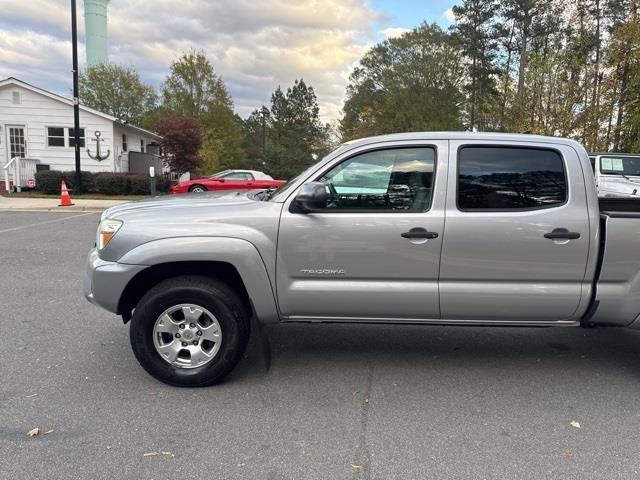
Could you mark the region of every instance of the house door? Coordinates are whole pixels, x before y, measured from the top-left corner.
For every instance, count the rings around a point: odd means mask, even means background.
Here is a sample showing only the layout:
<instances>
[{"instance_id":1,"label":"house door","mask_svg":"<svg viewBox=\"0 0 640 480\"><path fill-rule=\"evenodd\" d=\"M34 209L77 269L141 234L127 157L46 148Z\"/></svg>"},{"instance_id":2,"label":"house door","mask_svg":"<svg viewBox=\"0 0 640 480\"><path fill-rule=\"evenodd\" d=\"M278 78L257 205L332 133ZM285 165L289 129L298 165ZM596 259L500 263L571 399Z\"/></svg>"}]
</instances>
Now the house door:
<instances>
[{"instance_id":1,"label":"house door","mask_svg":"<svg viewBox=\"0 0 640 480\"><path fill-rule=\"evenodd\" d=\"M13 126L9 125L6 127L7 135L8 161L15 157L26 158L26 149L25 126Z\"/></svg>"}]
</instances>

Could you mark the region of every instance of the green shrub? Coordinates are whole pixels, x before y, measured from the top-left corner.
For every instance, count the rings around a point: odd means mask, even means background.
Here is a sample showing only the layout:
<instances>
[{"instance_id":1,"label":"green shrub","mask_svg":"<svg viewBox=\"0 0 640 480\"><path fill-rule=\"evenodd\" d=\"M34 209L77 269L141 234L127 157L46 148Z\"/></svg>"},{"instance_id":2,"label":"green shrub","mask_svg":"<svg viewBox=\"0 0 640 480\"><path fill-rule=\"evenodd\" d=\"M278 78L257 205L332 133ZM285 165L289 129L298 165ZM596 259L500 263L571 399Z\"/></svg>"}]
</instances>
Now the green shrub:
<instances>
[{"instance_id":1,"label":"green shrub","mask_svg":"<svg viewBox=\"0 0 640 480\"><path fill-rule=\"evenodd\" d=\"M82 188L83 193L97 193L107 195L150 195L150 178L145 174L105 172L93 173L82 170L81 174ZM75 180L75 171L64 171L48 170L35 173L36 190L49 194L60 194L61 182L64 179L72 194ZM159 175L156 184L157 193L166 193L169 188L169 179Z\"/></svg>"},{"instance_id":2,"label":"green shrub","mask_svg":"<svg viewBox=\"0 0 640 480\"><path fill-rule=\"evenodd\" d=\"M156 182L156 189L158 193L166 193L169 191L170 183L171 183L168 177L167 177L159 176L161 177L156 177L157 181Z\"/></svg>"},{"instance_id":3,"label":"green shrub","mask_svg":"<svg viewBox=\"0 0 640 480\"><path fill-rule=\"evenodd\" d=\"M150 192L150 181L148 176L143 174L129 173L110 173L107 172L95 174L95 178L96 192L108 195L148 195ZM168 184L165 189L168 190Z\"/></svg>"},{"instance_id":4,"label":"green shrub","mask_svg":"<svg viewBox=\"0 0 640 480\"><path fill-rule=\"evenodd\" d=\"M140 174L133 174L129 176L129 192L133 195L148 195L150 192L150 180L148 176Z\"/></svg>"},{"instance_id":5,"label":"green shrub","mask_svg":"<svg viewBox=\"0 0 640 480\"><path fill-rule=\"evenodd\" d=\"M66 171L46 170L35 173L36 190L48 194L60 194L61 188L61 181L64 180L67 186L73 193L75 181L75 171ZM82 189L84 193L90 193L95 191L94 174L87 171L81 171L81 175Z\"/></svg>"}]
</instances>

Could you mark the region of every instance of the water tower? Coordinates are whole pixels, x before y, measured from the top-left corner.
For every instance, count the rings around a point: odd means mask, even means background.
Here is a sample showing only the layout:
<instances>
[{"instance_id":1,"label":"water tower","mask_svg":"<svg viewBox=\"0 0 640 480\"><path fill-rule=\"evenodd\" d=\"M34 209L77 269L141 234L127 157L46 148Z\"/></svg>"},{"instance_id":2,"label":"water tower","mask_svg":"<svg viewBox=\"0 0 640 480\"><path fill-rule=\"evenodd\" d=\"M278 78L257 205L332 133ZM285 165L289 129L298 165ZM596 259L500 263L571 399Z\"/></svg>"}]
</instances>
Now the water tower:
<instances>
[{"instance_id":1,"label":"water tower","mask_svg":"<svg viewBox=\"0 0 640 480\"><path fill-rule=\"evenodd\" d=\"M85 29L87 66L93 66L103 64L108 62L107 25L107 7L109 0L84 0Z\"/></svg>"}]
</instances>

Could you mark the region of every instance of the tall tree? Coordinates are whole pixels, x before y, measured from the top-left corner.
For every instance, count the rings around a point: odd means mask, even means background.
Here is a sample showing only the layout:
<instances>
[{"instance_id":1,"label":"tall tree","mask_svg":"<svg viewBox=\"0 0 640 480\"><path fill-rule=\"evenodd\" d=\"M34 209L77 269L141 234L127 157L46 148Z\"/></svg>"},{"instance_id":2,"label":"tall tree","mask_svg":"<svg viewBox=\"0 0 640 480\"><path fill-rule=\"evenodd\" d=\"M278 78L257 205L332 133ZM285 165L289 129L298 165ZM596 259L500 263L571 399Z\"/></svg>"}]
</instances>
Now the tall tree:
<instances>
[{"instance_id":1,"label":"tall tree","mask_svg":"<svg viewBox=\"0 0 640 480\"><path fill-rule=\"evenodd\" d=\"M460 59L461 51L452 43L450 35L435 24L425 24L399 37L386 40L368 51L351 74L340 127L344 139L394 132L429 130L457 130L462 127L461 106L463 98L460 89L463 76L463 66Z\"/></svg>"},{"instance_id":2,"label":"tall tree","mask_svg":"<svg viewBox=\"0 0 640 480\"><path fill-rule=\"evenodd\" d=\"M496 75L498 71L495 64L499 37L501 30L496 17L499 6L498 0L464 0L463 4L452 8L457 22L452 27L454 38L467 60L465 67L467 79L464 88L468 95L466 106L467 125L468 129L493 130L498 127L494 111L497 106L498 94L496 87Z\"/></svg>"},{"instance_id":3,"label":"tall tree","mask_svg":"<svg viewBox=\"0 0 640 480\"><path fill-rule=\"evenodd\" d=\"M329 140L327 130L327 126L322 124L319 117L319 108L315 92L311 86L307 86L303 79L295 81L284 93L280 86L274 91L271 97L271 112L269 126L269 146L267 152L267 158L266 167L269 172L279 177L290 178L301 171L327 152Z\"/></svg>"},{"instance_id":4,"label":"tall tree","mask_svg":"<svg viewBox=\"0 0 640 480\"><path fill-rule=\"evenodd\" d=\"M185 53L171 65L169 74L162 87L162 111L195 119L202 130L203 140L201 154L204 160L199 171L203 174L209 174L227 168L237 168L243 166L245 155L242 149L242 129L233 111L233 102L230 94L222 79L216 74L212 64L203 52L190 51Z\"/></svg>"},{"instance_id":5,"label":"tall tree","mask_svg":"<svg viewBox=\"0 0 640 480\"><path fill-rule=\"evenodd\" d=\"M222 104L232 108L232 101L228 91L223 81L215 72L211 63L203 52L190 51L185 53L177 60L172 63L169 74L162 86L162 106L167 110L179 115L196 118L207 112L211 104Z\"/></svg>"},{"instance_id":6,"label":"tall tree","mask_svg":"<svg viewBox=\"0 0 640 480\"><path fill-rule=\"evenodd\" d=\"M125 67L114 64L102 64L86 68L79 76L80 94L80 100L85 105L118 118L128 123L141 124L147 114L155 109L157 100L157 95L153 87L143 83L135 69L131 67Z\"/></svg>"}]
</instances>

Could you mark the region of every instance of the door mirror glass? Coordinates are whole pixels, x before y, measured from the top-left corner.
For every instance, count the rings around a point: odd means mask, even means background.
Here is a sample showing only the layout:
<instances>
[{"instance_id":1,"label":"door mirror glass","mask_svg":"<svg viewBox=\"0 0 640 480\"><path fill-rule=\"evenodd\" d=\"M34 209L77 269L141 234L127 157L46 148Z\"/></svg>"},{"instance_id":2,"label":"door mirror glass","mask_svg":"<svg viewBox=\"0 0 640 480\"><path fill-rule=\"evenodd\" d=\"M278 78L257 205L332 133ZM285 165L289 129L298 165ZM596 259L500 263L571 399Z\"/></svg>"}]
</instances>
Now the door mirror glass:
<instances>
[{"instance_id":1,"label":"door mirror glass","mask_svg":"<svg viewBox=\"0 0 640 480\"><path fill-rule=\"evenodd\" d=\"M293 204L294 208L297 213L308 213L316 210L325 208L327 203L327 192L324 184L320 182L311 182L303 185L300 189L294 200Z\"/></svg>"}]
</instances>

